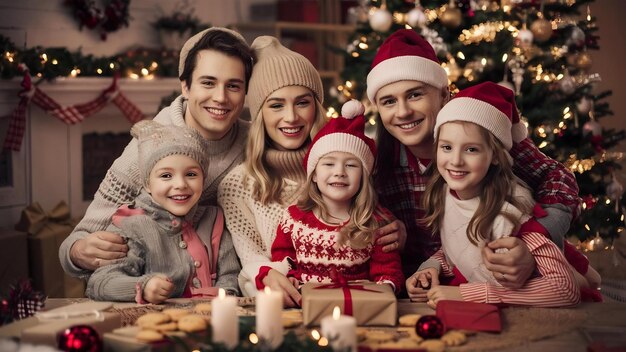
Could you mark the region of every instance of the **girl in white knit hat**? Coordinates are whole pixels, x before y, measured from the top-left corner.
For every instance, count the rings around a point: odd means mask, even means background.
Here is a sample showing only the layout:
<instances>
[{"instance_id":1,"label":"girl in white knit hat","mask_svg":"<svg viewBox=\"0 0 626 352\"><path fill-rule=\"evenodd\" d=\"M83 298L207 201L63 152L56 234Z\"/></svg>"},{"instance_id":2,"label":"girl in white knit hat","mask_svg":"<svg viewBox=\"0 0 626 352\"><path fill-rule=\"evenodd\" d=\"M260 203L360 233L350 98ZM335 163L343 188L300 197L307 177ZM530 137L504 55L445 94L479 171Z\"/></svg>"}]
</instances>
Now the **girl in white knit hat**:
<instances>
[{"instance_id":1,"label":"girl in white knit hat","mask_svg":"<svg viewBox=\"0 0 626 352\"><path fill-rule=\"evenodd\" d=\"M138 143L138 172L143 188L132 204L121 206L112 217L112 224L106 230L121 234L129 248L128 255L112 264L98 268L89 278L86 293L91 299L111 301L135 301L139 303L160 303L171 297L216 297L218 286L234 296L238 294L237 276L240 269L230 235L224 227L223 213L218 207L209 206L202 210L207 221L212 227L195 229L192 220L199 210L198 205L204 190L209 164L208 143L195 129L172 125L162 125L153 121L141 121L132 126L131 133Z\"/></svg>"},{"instance_id":2,"label":"girl in white knit hat","mask_svg":"<svg viewBox=\"0 0 626 352\"><path fill-rule=\"evenodd\" d=\"M272 247L272 261L283 262L291 268L288 275L296 288L305 282L330 283L335 272L348 280L369 280L374 282L391 284L397 295L401 291L404 279L398 250L383 252L382 245L375 242L375 231L381 226L389 222L392 217L388 211L378 205L376 194L370 178L376 152L375 141L364 134L365 119L363 115L364 109L360 102L353 100L343 105L341 117L331 119L314 138L304 159L307 178L302 195L296 204L290 206L283 214L278 226L276 238Z\"/></svg>"},{"instance_id":3,"label":"girl in white knit hat","mask_svg":"<svg viewBox=\"0 0 626 352\"><path fill-rule=\"evenodd\" d=\"M526 128L519 118L513 91L489 81L462 91L439 111L434 129L436 152L433 163L436 167L425 191L426 225L441 238L441 248L419 267L418 271L407 281L407 285L424 287L408 293L413 301L427 301L434 307L440 300L461 300L485 303L497 303L549 307L572 306L580 301L580 290L565 255L549 238L544 227L536 220L546 213L536 205L531 193L512 172L512 159L508 153L514 141L526 138ZM486 243L501 237L516 236L524 242L535 259L537 274L530 278L520 289L511 289L502 286L484 265L481 252ZM440 279L452 279L449 285L440 285Z\"/></svg>"}]
</instances>

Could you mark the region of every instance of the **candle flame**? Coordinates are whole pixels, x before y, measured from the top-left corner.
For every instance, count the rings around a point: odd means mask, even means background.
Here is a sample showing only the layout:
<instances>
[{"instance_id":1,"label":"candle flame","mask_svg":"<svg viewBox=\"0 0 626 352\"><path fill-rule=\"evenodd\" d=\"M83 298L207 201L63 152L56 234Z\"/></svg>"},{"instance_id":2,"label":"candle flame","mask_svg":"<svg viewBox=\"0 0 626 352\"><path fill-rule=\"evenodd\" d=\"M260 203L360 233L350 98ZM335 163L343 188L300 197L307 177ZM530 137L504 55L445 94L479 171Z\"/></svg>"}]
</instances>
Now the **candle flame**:
<instances>
[{"instance_id":1,"label":"candle flame","mask_svg":"<svg viewBox=\"0 0 626 352\"><path fill-rule=\"evenodd\" d=\"M333 314L332 315L334 320L339 320L341 313L339 306L335 306L333 310Z\"/></svg>"},{"instance_id":2,"label":"candle flame","mask_svg":"<svg viewBox=\"0 0 626 352\"><path fill-rule=\"evenodd\" d=\"M267 294L270 294L271 293L271 289L267 286L264 288L264 292Z\"/></svg>"},{"instance_id":3,"label":"candle flame","mask_svg":"<svg viewBox=\"0 0 626 352\"><path fill-rule=\"evenodd\" d=\"M219 288L218 294L218 298L220 299L224 299L226 295L226 293L224 289L223 288Z\"/></svg>"},{"instance_id":4,"label":"candle flame","mask_svg":"<svg viewBox=\"0 0 626 352\"><path fill-rule=\"evenodd\" d=\"M324 347L324 346L328 346L328 342L329 342L327 338L323 337L321 337L318 341L318 345Z\"/></svg>"}]
</instances>

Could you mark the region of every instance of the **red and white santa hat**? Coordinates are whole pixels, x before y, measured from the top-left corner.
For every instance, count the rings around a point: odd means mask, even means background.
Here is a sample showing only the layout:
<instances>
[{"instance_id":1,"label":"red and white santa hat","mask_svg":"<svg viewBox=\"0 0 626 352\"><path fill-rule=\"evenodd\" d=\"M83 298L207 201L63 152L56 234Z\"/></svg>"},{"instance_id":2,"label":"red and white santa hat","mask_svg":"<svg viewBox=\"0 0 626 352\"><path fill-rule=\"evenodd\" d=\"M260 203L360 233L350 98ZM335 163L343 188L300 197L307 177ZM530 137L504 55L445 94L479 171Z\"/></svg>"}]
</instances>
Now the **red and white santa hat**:
<instances>
[{"instance_id":1,"label":"red and white santa hat","mask_svg":"<svg viewBox=\"0 0 626 352\"><path fill-rule=\"evenodd\" d=\"M527 137L527 128L520 118L516 104L514 92L510 89L492 82L485 82L462 90L442 108L437 116L434 133L436 139L439 127L445 123L455 121L465 121L474 123L485 128L501 141L507 150L511 149L513 142L519 142Z\"/></svg>"},{"instance_id":2,"label":"red and white santa hat","mask_svg":"<svg viewBox=\"0 0 626 352\"><path fill-rule=\"evenodd\" d=\"M442 88L448 86L448 80L446 72L441 65L432 46L422 37L413 30L409 29L403 29L395 32L386 39L380 47L372 63L371 69L367 77L367 96L373 103L379 89L391 83L406 80L413 80L423 82L438 88Z\"/></svg>"},{"instance_id":3,"label":"red and white santa hat","mask_svg":"<svg viewBox=\"0 0 626 352\"><path fill-rule=\"evenodd\" d=\"M309 148L304 158L303 163L308 177L314 170L320 158L329 153L334 152L346 152L355 155L362 163L365 170L370 174L372 170L376 153L376 148L375 141L365 135L364 131L365 127L364 106L358 100L350 100L343 105L341 112L342 116L329 120L313 139Z\"/></svg>"}]
</instances>

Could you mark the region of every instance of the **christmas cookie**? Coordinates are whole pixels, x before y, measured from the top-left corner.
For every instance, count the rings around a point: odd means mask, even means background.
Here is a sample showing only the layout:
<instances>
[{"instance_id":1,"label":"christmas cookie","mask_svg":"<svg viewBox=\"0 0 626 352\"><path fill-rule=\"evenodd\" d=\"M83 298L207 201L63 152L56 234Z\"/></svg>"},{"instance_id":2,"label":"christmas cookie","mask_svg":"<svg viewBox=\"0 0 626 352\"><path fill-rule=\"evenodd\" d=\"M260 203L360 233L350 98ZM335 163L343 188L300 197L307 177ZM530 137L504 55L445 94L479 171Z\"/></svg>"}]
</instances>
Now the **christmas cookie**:
<instances>
[{"instance_id":1,"label":"christmas cookie","mask_svg":"<svg viewBox=\"0 0 626 352\"><path fill-rule=\"evenodd\" d=\"M380 344L391 340L393 339L393 334L383 331L370 331L366 333L366 338L368 342Z\"/></svg>"},{"instance_id":2,"label":"christmas cookie","mask_svg":"<svg viewBox=\"0 0 626 352\"><path fill-rule=\"evenodd\" d=\"M159 332L167 332L174 331L178 329L178 324L174 321L172 321L167 323L161 324L159 324L149 327Z\"/></svg>"},{"instance_id":3,"label":"christmas cookie","mask_svg":"<svg viewBox=\"0 0 626 352\"><path fill-rule=\"evenodd\" d=\"M446 333L441 337L441 341L443 341L446 345L447 346L457 346L461 345L465 343L467 339L465 334L461 332L453 330Z\"/></svg>"},{"instance_id":4,"label":"christmas cookie","mask_svg":"<svg viewBox=\"0 0 626 352\"><path fill-rule=\"evenodd\" d=\"M166 309L161 312L168 315L169 315L172 321L177 321L184 316L191 314L191 311L187 309L173 308L169 308L171 309Z\"/></svg>"},{"instance_id":5,"label":"christmas cookie","mask_svg":"<svg viewBox=\"0 0 626 352\"><path fill-rule=\"evenodd\" d=\"M207 327L207 323L204 317L197 315L193 314L191 315L187 315L182 317L178 322L178 329L185 332L195 332L205 330Z\"/></svg>"},{"instance_id":6,"label":"christmas cookie","mask_svg":"<svg viewBox=\"0 0 626 352\"><path fill-rule=\"evenodd\" d=\"M155 325L167 323L171 321L171 317L169 315L159 312L154 312L152 313L147 313L140 317L136 320L135 324L142 327L150 327Z\"/></svg>"},{"instance_id":7,"label":"christmas cookie","mask_svg":"<svg viewBox=\"0 0 626 352\"><path fill-rule=\"evenodd\" d=\"M211 303L200 303L194 306L194 312L200 313L203 314L210 314L211 312Z\"/></svg>"},{"instance_id":8,"label":"christmas cookie","mask_svg":"<svg viewBox=\"0 0 626 352\"><path fill-rule=\"evenodd\" d=\"M443 352L445 349L445 343L442 341L438 339L428 339L430 340L425 340L420 343L418 347L425 349L429 352Z\"/></svg>"},{"instance_id":9,"label":"christmas cookie","mask_svg":"<svg viewBox=\"0 0 626 352\"><path fill-rule=\"evenodd\" d=\"M418 335L417 334L414 327L400 327L396 329L401 335L411 339L416 342L420 342L424 339Z\"/></svg>"},{"instance_id":10,"label":"christmas cookie","mask_svg":"<svg viewBox=\"0 0 626 352\"><path fill-rule=\"evenodd\" d=\"M421 316L422 315L417 314L408 314L401 316L399 319L399 325L405 327L414 327Z\"/></svg>"},{"instance_id":11,"label":"christmas cookie","mask_svg":"<svg viewBox=\"0 0 626 352\"><path fill-rule=\"evenodd\" d=\"M391 342L386 342L376 346L376 347L380 349L384 348L389 349L414 349L418 347L419 343L411 339L405 338L397 341Z\"/></svg>"},{"instance_id":12,"label":"christmas cookie","mask_svg":"<svg viewBox=\"0 0 626 352\"><path fill-rule=\"evenodd\" d=\"M164 335L154 330L150 330L146 329L148 330L143 330L139 331L136 335L136 339L144 342L148 342L148 343L160 341L164 339Z\"/></svg>"}]
</instances>

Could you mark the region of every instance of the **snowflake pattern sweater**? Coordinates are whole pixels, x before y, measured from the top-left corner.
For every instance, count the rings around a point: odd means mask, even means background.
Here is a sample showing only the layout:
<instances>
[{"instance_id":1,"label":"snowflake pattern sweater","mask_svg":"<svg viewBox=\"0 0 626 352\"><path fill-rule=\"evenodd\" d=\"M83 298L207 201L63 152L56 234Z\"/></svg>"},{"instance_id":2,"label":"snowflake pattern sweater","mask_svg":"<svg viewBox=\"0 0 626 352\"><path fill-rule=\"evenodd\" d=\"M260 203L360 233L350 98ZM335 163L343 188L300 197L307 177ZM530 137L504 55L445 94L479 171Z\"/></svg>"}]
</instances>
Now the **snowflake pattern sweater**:
<instances>
[{"instance_id":1,"label":"snowflake pattern sweater","mask_svg":"<svg viewBox=\"0 0 626 352\"><path fill-rule=\"evenodd\" d=\"M261 266L270 266L286 275L290 267L279 263L272 263L270 250L276 235L276 231L281 215L288 205L295 202L306 176L302 164L307 145L302 148L294 151L280 151L273 149L268 149L265 153L264 157L272 173L283 176L283 184L279 197L280 202L274 202L264 205L253 196L253 181L243 164L235 168L224 178L219 187L218 194L218 201L224 212L227 227L231 233L236 252L240 259L242 266L242 270L239 276L240 289L245 296L255 296L257 292L255 280Z\"/></svg>"},{"instance_id":2,"label":"snowflake pattern sweater","mask_svg":"<svg viewBox=\"0 0 626 352\"><path fill-rule=\"evenodd\" d=\"M355 249L346 244L337 248L336 244L341 226L329 225L319 220L312 211L302 211L296 205L292 205L284 212L277 229L277 235L272 247L272 262L291 262L296 263L288 275L295 277L304 283L308 282L331 283L329 273L334 269L348 280L368 280L381 283L386 282L392 284L396 293L401 291L404 280L399 252L393 251L388 253L382 252L382 246L377 244L371 244L361 249Z\"/></svg>"}]
</instances>

